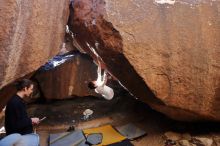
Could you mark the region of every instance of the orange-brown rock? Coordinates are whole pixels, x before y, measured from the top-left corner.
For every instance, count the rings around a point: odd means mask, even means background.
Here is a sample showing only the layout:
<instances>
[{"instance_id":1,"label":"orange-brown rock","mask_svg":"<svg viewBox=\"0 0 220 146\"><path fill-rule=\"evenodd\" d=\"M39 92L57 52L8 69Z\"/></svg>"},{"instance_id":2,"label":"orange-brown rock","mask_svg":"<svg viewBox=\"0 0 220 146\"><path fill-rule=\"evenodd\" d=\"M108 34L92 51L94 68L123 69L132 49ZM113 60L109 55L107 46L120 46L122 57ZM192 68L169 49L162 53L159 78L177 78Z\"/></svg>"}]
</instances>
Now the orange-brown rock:
<instances>
[{"instance_id":1,"label":"orange-brown rock","mask_svg":"<svg viewBox=\"0 0 220 146\"><path fill-rule=\"evenodd\" d=\"M94 1L86 0L74 0L72 7L73 7L69 24L78 41L85 50L94 58L96 57L90 48L94 48L106 64L110 72L119 79L126 88L137 97L149 104L153 108L175 119L184 120L196 120L203 119L220 121L220 57L220 18L219 14L220 8L220 2L212 0L197 1L175 0L105 0L98 0Z\"/></svg>"},{"instance_id":2,"label":"orange-brown rock","mask_svg":"<svg viewBox=\"0 0 220 146\"><path fill-rule=\"evenodd\" d=\"M63 99L72 98L72 96L91 96L89 95L99 96L93 91L95 90L90 90L87 85L89 81L95 80L97 76L96 70L97 66L93 63L91 58L86 55L81 55L78 53L76 53L73 58L68 60L64 63L52 69L44 71L38 71L34 77L37 81L38 81L40 90L43 95L42 96L48 100L57 99Z\"/></svg>"},{"instance_id":3,"label":"orange-brown rock","mask_svg":"<svg viewBox=\"0 0 220 146\"><path fill-rule=\"evenodd\" d=\"M64 37L65 31L65 25L66 25L69 13L69 1L65 0L61 1L57 0L52 1L38 0L1 0L0 3L0 69L0 88L13 81L16 79L36 70L50 58L54 56L58 53Z\"/></svg>"}]
</instances>

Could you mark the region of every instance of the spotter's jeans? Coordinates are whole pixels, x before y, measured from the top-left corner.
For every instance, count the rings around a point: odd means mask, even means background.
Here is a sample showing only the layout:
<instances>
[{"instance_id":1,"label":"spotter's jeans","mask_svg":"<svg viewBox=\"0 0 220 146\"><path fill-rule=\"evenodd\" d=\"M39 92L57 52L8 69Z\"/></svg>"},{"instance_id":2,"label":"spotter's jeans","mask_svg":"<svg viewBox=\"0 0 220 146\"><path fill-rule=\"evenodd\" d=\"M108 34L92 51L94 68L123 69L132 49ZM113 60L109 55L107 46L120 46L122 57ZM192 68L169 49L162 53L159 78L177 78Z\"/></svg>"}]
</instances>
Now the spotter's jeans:
<instances>
[{"instance_id":1,"label":"spotter's jeans","mask_svg":"<svg viewBox=\"0 0 220 146\"><path fill-rule=\"evenodd\" d=\"M33 133L29 134L23 135L16 133L12 134L11 134L7 136L0 140L0 146L39 146L39 137L38 135Z\"/></svg>"}]
</instances>

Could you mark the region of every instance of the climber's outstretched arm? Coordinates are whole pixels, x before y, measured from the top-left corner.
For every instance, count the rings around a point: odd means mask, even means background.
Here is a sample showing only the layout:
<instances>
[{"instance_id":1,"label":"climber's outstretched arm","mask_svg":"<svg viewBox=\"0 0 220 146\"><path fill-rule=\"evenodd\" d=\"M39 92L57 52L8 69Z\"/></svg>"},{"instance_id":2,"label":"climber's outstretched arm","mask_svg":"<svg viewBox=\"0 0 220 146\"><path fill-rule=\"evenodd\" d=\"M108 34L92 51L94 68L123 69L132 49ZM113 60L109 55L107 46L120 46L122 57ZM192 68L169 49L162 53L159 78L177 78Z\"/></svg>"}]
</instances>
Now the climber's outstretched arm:
<instances>
[{"instance_id":1,"label":"climber's outstretched arm","mask_svg":"<svg viewBox=\"0 0 220 146\"><path fill-rule=\"evenodd\" d=\"M107 70L104 70L103 80L103 84L106 85L108 79L107 76L108 73Z\"/></svg>"},{"instance_id":2,"label":"climber's outstretched arm","mask_svg":"<svg viewBox=\"0 0 220 146\"><path fill-rule=\"evenodd\" d=\"M97 80L95 81L100 82L102 82L102 78L101 69L101 63L99 61L98 63L97 76Z\"/></svg>"}]
</instances>

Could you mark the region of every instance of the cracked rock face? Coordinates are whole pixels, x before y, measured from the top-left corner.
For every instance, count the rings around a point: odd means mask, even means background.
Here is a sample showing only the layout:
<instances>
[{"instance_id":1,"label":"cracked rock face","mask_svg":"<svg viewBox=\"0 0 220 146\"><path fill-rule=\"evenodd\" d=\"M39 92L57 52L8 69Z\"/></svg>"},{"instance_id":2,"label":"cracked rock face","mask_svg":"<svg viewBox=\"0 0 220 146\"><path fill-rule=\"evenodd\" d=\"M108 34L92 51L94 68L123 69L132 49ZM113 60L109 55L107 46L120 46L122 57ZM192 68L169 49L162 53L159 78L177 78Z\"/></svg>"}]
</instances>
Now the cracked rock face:
<instances>
[{"instance_id":1,"label":"cracked rock face","mask_svg":"<svg viewBox=\"0 0 220 146\"><path fill-rule=\"evenodd\" d=\"M52 1L38 0L1 0L0 3L0 60L0 89L7 84L29 73L34 71L58 53L64 37L65 29L69 13L69 1L66 0L62 1L56 0Z\"/></svg>"},{"instance_id":2,"label":"cracked rock face","mask_svg":"<svg viewBox=\"0 0 220 146\"><path fill-rule=\"evenodd\" d=\"M175 119L182 120L198 120L203 119L220 121L220 57L220 18L219 14L220 8L220 2L208 0L200 1L188 1L182 0L178 1L146 0L85 0L75 0L72 4L72 9L69 24L78 41L85 50L94 58L96 57L91 49L94 49L102 58L110 72L134 95L150 105L153 108Z\"/></svg>"}]
</instances>

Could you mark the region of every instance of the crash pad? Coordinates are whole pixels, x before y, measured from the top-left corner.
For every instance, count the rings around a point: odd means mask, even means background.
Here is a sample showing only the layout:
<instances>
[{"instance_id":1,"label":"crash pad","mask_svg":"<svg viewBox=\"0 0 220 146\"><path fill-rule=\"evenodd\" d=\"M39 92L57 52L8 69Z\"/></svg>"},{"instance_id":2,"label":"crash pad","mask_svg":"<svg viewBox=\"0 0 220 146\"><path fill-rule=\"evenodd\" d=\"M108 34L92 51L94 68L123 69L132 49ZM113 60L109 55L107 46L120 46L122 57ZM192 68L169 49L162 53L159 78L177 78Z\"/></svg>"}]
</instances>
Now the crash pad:
<instances>
[{"instance_id":1,"label":"crash pad","mask_svg":"<svg viewBox=\"0 0 220 146\"><path fill-rule=\"evenodd\" d=\"M75 145L80 146L87 146L89 145L85 144L86 140L84 135L82 131L83 130L80 130L71 132L66 132L60 133L50 134L49 139L49 145L52 146L71 146Z\"/></svg>"},{"instance_id":2,"label":"crash pad","mask_svg":"<svg viewBox=\"0 0 220 146\"><path fill-rule=\"evenodd\" d=\"M107 145L122 141L126 139L126 138L119 133L110 125L106 125L104 126L99 127L95 128L92 128L83 130L84 134L86 135L94 133L101 133L103 136L102 143L96 146L100 146Z\"/></svg>"},{"instance_id":3,"label":"crash pad","mask_svg":"<svg viewBox=\"0 0 220 146\"><path fill-rule=\"evenodd\" d=\"M145 131L140 128L136 126L132 123L131 123L118 127L116 127L117 131L124 136L129 139L132 140L145 135L147 134L146 131Z\"/></svg>"}]
</instances>

